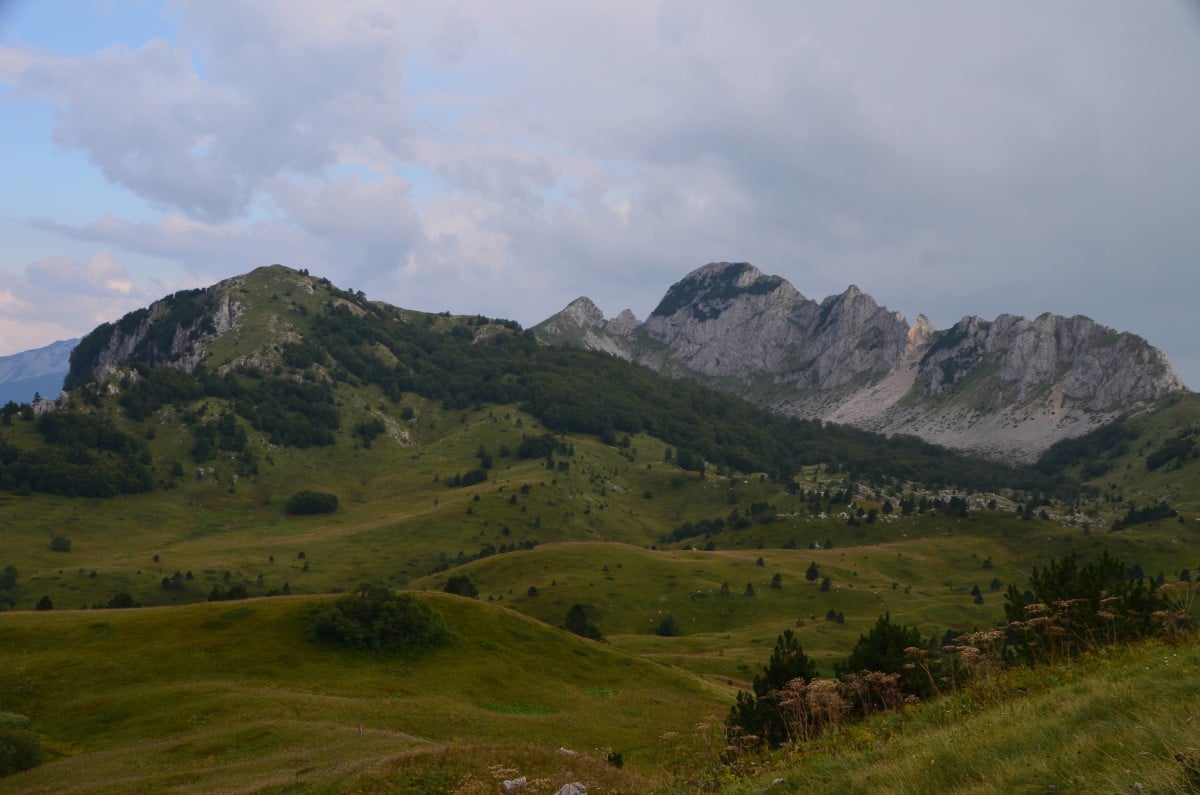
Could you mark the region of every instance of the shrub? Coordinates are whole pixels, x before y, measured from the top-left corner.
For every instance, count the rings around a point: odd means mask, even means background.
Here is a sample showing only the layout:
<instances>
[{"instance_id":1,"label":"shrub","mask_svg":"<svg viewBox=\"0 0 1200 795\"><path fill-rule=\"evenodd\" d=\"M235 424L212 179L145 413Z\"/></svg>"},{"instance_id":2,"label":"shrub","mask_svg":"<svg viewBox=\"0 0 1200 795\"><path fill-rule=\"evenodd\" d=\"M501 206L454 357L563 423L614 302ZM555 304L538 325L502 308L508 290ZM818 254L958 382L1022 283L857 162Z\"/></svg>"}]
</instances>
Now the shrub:
<instances>
[{"instance_id":1,"label":"shrub","mask_svg":"<svg viewBox=\"0 0 1200 795\"><path fill-rule=\"evenodd\" d=\"M135 600L131 595L126 592L118 592L109 600L105 606L109 609L124 609L142 607L141 603Z\"/></svg>"},{"instance_id":2,"label":"shrub","mask_svg":"<svg viewBox=\"0 0 1200 795\"><path fill-rule=\"evenodd\" d=\"M20 714L9 712L0 711L0 728L21 729L27 728L30 722L28 717Z\"/></svg>"},{"instance_id":3,"label":"shrub","mask_svg":"<svg viewBox=\"0 0 1200 795\"><path fill-rule=\"evenodd\" d=\"M412 650L434 646L444 641L448 633L442 615L410 593L398 594L386 588L368 586L358 595L342 597L332 604L315 609L310 616L310 636L317 640L327 641L344 647L377 651Z\"/></svg>"},{"instance_id":4,"label":"shrub","mask_svg":"<svg viewBox=\"0 0 1200 795\"><path fill-rule=\"evenodd\" d=\"M918 629L892 622L889 613L884 614L867 634L861 635L847 658L843 661L835 664L835 670L844 678L849 675L869 672L899 675L904 692L924 697L934 694L934 687L926 672L913 665L908 650L924 648L925 644Z\"/></svg>"},{"instance_id":5,"label":"shrub","mask_svg":"<svg viewBox=\"0 0 1200 795\"><path fill-rule=\"evenodd\" d=\"M771 656L762 673L753 677L753 693L740 691L726 723L728 732L747 738L754 737L772 747L777 747L788 739L788 729L780 702L780 694L790 682L797 679L807 682L817 676L816 664L804 653L796 635L789 629L779 636Z\"/></svg>"},{"instance_id":6,"label":"shrub","mask_svg":"<svg viewBox=\"0 0 1200 795\"><path fill-rule=\"evenodd\" d=\"M478 598L478 589L473 583L468 575L462 574L450 576L444 589L446 593L464 596L471 598Z\"/></svg>"},{"instance_id":7,"label":"shrub","mask_svg":"<svg viewBox=\"0 0 1200 795\"><path fill-rule=\"evenodd\" d=\"M11 775L35 767L41 763L42 759L39 737L34 732L23 729L13 728L0 724L0 777Z\"/></svg>"},{"instance_id":8,"label":"shrub","mask_svg":"<svg viewBox=\"0 0 1200 795\"><path fill-rule=\"evenodd\" d=\"M50 547L53 551L60 552L69 552L72 545L71 539L65 536L59 535L55 535L51 538Z\"/></svg>"},{"instance_id":9,"label":"shrub","mask_svg":"<svg viewBox=\"0 0 1200 795\"><path fill-rule=\"evenodd\" d=\"M1023 593L1010 583L1006 597L1005 611L1011 631L1010 646L1030 664L1071 656L1110 643L1139 639L1160 630L1173 628L1181 618L1159 592L1154 581L1141 578L1129 579L1130 568L1104 551L1099 560L1081 566L1072 554L1051 562L1043 569L1034 568L1030 576L1030 588Z\"/></svg>"},{"instance_id":10,"label":"shrub","mask_svg":"<svg viewBox=\"0 0 1200 795\"><path fill-rule=\"evenodd\" d=\"M670 637L679 635L676 622L672 615L669 614L662 619L656 630L657 635L665 637Z\"/></svg>"},{"instance_id":11,"label":"shrub","mask_svg":"<svg viewBox=\"0 0 1200 795\"><path fill-rule=\"evenodd\" d=\"M288 500L285 507L286 513L298 515L310 515L336 512L338 505L338 498L335 494L305 490L292 495Z\"/></svg>"},{"instance_id":12,"label":"shrub","mask_svg":"<svg viewBox=\"0 0 1200 795\"><path fill-rule=\"evenodd\" d=\"M468 471L462 474L457 474L453 476L447 481L447 485L453 488L472 486L486 481L488 477L486 469L479 467Z\"/></svg>"},{"instance_id":13,"label":"shrub","mask_svg":"<svg viewBox=\"0 0 1200 795\"><path fill-rule=\"evenodd\" d=\"M599 641L604 640L604 635L588 616L585 608L579 604L575 604L569 610L565 621L564 628L573 633L582 637Z\"/></svg>"}]
</instances>

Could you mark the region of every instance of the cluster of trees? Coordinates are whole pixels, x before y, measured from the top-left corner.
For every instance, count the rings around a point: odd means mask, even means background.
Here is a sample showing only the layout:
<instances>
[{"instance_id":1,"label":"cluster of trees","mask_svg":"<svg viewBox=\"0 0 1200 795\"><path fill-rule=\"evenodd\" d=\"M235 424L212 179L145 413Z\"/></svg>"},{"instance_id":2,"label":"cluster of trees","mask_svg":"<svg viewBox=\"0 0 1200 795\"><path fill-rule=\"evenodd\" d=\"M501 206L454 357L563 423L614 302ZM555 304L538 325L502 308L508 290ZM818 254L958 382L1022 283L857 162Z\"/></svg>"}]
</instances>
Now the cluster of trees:
<instances>
[{"instance_id":1,"label":"cluster of trees","mask_svg":"<svg viewBox=\"0 0 1200 795\"><path fill-rule=\"evenodd\" d=\"M464 596L470 598L478 598L479 590L467 574L457 574L449 577L443 591L447 593Z\"/></svg>"},{"instance_id":2,"label":"cluster of trees","mask_svg":"<svg viewBox=\"0 0 1200 795\"><path fill-rule=\"evenodd\" d=\"M453 559L444 553L439 553L438 559L431 573L438 573L446 571L453 566L460 566L471 561L485 558L498 554L506 554L511 552L534 549L539 544L537 540L525 539L518 542L503 543L498 547L489 543L483 545L475 555L469 556L461 550Z\"/></svg>"},{"instance_id":3,"label":"cluster of trees","mask_svg":"<svg viewBox=\"0 0 1200 795\"><path fill-rule=\"evenodd\" d=\"M364 448L370 448L375 440L386 431L386 427L382 419L375 417L356 423L353 431L355 435L360 438Z\"/></svg>"},{"instance_id":4,"label":"cluster of trees","mask_svg":"<svg viewBox=\"0 0 1200 795\"><path fill-rule=\"evenodd\" d=\"M1150 472L1169 464L1178 466L1189 460L1200 456L1200 448L1197 448L1196 429L1188 429L1163 443L1158 449L1147 455L1146 460L1146 467Z\"/></svg>"},{"instance_id":5,"label":"cluster of trees","mask_svg":"<svg viewBox=\"0 0 1200 795\"><path fill-rule=\"evenodd\" d=\"M1116 459L1129 453L1133 442L1139 438L1140 432L1126 419L1121 419L1078 437L1059 441L1046 450L1035 464L1035 469L1048 476L1053 476L1074 467L1079 467L1082 479L1089 480L1098 478L1112 469Z\"/></svg>"},{"instance_id":6,"label":"cluster of trees","mask_svg":"<svg viewBox=\"0 0 1200 795\"><path fill-rule=\"evenodd\" d=\"M1178 606L1160 590L1157 581L1143 578L1141 566L1129 567L1106 551L1099 560L1082 565L1073 554L1031 572L1028 589L1021 591L1011 584L1006 593L1005 615L1008 622L1007 647L1012 657L1030 663L1054 661L1105 645L1140 639L1161 632L1176 632L1187 619Z\"/></svg>"},{"instance_id":7,"label":"cluster of trees","mask_svg":"<svg viewBox=\"0 0 1200 795\"><path fill-rule=\"evenodd\" d=\"M439 645L447 638L448 632L442 615L411 593L395 593L391 589L375 586L364 586L358 594L342 597L331 604L316 608L309 616L310 638L349 648L373 651L407 651Z\"/></svg>"},{"instance_id":8,"label":"cluster of trees","mask_svg":"<svg viewBox=\"0 0 1200 795\"><path fill-rule=\"evenodd\" d=\"M473 486L486 481L488 477L487 470L482 467L477 467L462 473L457 473L446 479L446 485L452 488Z\"/></svg>"},{"instance_id":9,"label":"cluster of trees","mask_svg":"<svg viewBox=\"0 0 1200 795\"><path fill-rule=\"evenodd\" d=\"M1155 505L1149 505L1140 509L1131 505L1124 516L1114 521L1111 529L1118 531L1134 525L1143 524L1175 517L1179 514L1165 502L1161 502Z\"/></svg>"},{"instance_id":10,"label":"cluster of trees","mask_svg":"<svg viewBox=\"0 0 1200 795\"><path fill-rule=\"evenodd\" d=\"M202 417L196 417L190 426L194 439L191 455L196 462L200 463L213 459L219 451L235 453L246 453L247 435L244 428L238 423L234 413L221 412L216 420L204 421Z\"/></svg>"},{"instance_id":11,"label":"cluster of trees","mask_svg":"<svg viewBox=\"0 0 1200 795\"><path fill-rule=\"evenodd\" d=\"M179 369L167 367L151 368L146 363L136 362L133 369L138 376L134 379L126 379L122 384L122 391L119 402L128 418L137 421L144 419L165 405L180 404L204 397L205 391L200 380Z\"/></svg>"},{"instance_id":12,"label":"cluster of trees","mask_svg":"<svg viewBox=\"0 0 1200 795\"><path fill-rule=\"evenodd\" d=\"M268 377L246 382L230 378L230 393L236 413L247 419L255 429L266 434L272 444L303 448L334 444L334 432L340 427L340 417L334 401L332 388L328 384L298 382L282 378Z\"/></svg>"},{"instance_id":13,"label":"cluster of trees","mask_svg":"<svg viewBox=\"0 0 1200 795\"><path fill-rule=\"evenodd\" d=\"M69 496L108 497L123 493L135 493L149 490L153 485L150 453L143 443L119 429L110 417L102 412L87 413L59 410L43 414L35 421L45 445L25 451L0 438L0 489L22 493L39 492Z\"/></svg>"}]
</instances>

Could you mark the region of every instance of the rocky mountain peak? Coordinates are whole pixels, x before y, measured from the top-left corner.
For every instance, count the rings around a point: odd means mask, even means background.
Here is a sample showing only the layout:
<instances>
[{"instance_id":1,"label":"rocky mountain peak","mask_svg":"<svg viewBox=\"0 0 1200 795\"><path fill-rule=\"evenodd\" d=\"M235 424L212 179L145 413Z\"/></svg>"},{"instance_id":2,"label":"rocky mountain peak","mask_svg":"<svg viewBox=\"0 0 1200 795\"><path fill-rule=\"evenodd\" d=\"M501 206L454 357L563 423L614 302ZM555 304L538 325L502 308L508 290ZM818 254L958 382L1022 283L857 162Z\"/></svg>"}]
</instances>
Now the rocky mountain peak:
<instances>
[{"instance_id":1,"label":"rocky mountain peak","mask_svg":"<svg viewBox=\"0 0 1200 795\"><path fill-rule=\"evenodd\" d=\"M560 312L545 322L548 333L565 333L576 330L602 326L605 320L602 312L588 297L579 297L571 302Z\"/></svg>"},{"instance_id":2,"label":"rocky mountain peak","mask_svg":"<svg viewBox=\"0 0 1200 795\"><path fill-rule=\"evenodd\" d=\"M767 276L750 264L719 262L706 265L693 271L670 288L647 322L661 318L675 318L682 310L701 322L714 319L739 298L771 296L779 290L783 293L777 299L792 300L803 298L785 280L777 276Z\"/></svg>"},{"instance_id":3,"label":"rocky mountain peak","mask_svg":"<svg viewBox=\"0 0 1200 795\"><path fill-rule=\"evenodd\" d=\"M588 297L579 297L562 310L531 329L538 337L550 343L603 351L625 359L633 358L628 348L630 338L640 327L631 310L627 309L611 320L605 320L602 312Z\"/></svg>"},{"instance_id":4,"label":"rocky mountain peak","mask_svg":"<svg viewBox=\"0 0 1200 795\"><path fill-rule=\"evenodd\" d=\"M933 325L929 318L923 314L918 314L917 318L906 334L906 341L904 357L908 359L921 355L928 347L935 333Z\"/></svg>"},{"instance_id":5,"label":"rocky mountain peak","mask_svg":"<svg viewBox=\"0 0 1200 795\"><path fill-rule=\"evenodd\" d=\"M614 318L605 323L605 331L611 334L621 336L627 336L633 334L636 330L639 324L635 316L629 308L625 309Z\"/></svg>"},{"instance_id":6,"label":"rocky mountain peak","mask_svg":"<svg viewBox=\"0 0 1200 795\"><path fill-rule=\"evenodd\" d=\"M1081 434L1120 415L1152 404L1157 398L1184 388L1161 352L1134 335L1117 332L1082 316L1067 318L1047 313L1030 320L1006 313L991 321L968 315L946 331L938 331L924 314L910 325L901 313L888 310L855 285L818 303L807 299L782 277L766 275L748 263L717 262L698 267L671 287L641 328L631 318L610 320L605 328L594 322L573 343L608 351L664 372L706 380L784 413L853 424L874 431L913 434L944 445L1012 460L1031 460L1056 440Z\"/></svg>"}]
</instances>

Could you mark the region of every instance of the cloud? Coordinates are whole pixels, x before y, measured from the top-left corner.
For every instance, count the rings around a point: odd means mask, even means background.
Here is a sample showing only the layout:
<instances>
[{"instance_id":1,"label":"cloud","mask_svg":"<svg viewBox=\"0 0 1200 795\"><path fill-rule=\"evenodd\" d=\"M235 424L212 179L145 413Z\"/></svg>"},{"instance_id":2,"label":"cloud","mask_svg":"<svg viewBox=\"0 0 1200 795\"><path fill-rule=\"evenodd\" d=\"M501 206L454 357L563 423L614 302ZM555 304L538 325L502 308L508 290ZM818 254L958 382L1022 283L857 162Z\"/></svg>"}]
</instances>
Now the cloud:
<instances>
[{"instance_id":1,"label":"cloud","mask_svg":"<svg viewBox=\"0 0 1200 795\"><path fill-rule=\"evenodd\" d=\"M0 273L0 356L41 346L55 340L81 336L103 322L111 321L185 285L159 281L135 280L110 250L103 250L85 261L61 257L47 257L29 263L18 273Z\"/></svg>"},{"instance_id":2,"label":"cloud","mask_svg":"<svg viewBox=\"0 0 1200 795\"><path fill-rule=\"evenodd\" d=\"M459 2L398 7L384 0L179 1L174 35L70 57L26 47L0 49L0 79L54 106L54 138L162 213L156 221L104 217L82 225L42 218L38 225L77 240L177 261L192 274L228 275L271 262L292 263L403 305L498 314L534 323L584 293L612 313L628 305L643 316L688 269L716 259L749 260L818 299L854 283L911 317L923 311L944 328L965 314L1077 312L1144 335L1177 358L1197 361L1195 330L1164 318L1191 317L1200 229L1193 216L1200 203L1200 114L1190 76L1200 72L1200 30L1182 7L1071 0L1050 7L926 0L918 5L866 0L852 7L819 3L614 2L595 4Z\"/></svg>"},{"instance_id":3,"label":"cloud","mask_svg":"<svg viewBox=\"0 0 1200 795\"><path fill-rule=\"evenodd\" d=\"M154 207L217 223L243 216L266 181L290 172L317 176L345 147L365 141L386 141L398 147L406 134L401 119L403 81L399 43L388 19L357 11L351 3L335 15L314 4L306 21L319 17L327 27L300 26L296 4L257 3L239 8L227 3L204 3L184 10L194 50L182 49L159 37L133 47L120 43L83 58L41 52L9 53L1 59L5 77L22 91L49 101L55 109L54 141L64 147L81 150L108 179L134 192ZM192 55L202 50L208 54L209 77L198 74Z\"/></svg>"}]
</instances>

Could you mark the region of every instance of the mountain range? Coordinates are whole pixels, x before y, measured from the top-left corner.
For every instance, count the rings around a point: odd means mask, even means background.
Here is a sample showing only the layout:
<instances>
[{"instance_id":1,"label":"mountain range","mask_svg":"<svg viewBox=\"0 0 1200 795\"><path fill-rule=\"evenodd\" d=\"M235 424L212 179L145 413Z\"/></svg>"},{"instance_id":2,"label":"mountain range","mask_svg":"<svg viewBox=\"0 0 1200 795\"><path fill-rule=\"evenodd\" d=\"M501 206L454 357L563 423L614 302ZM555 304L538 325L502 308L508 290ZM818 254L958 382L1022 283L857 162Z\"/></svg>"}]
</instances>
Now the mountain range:
<instances>
[{"instance_id":1,"label":"mountain range","mask_svg":"<svg viewBox=\"0 0 1200 795\"><path fill-rule=\"evenodd\" d=\"M670 287L644 323L627 310L608 320L591 300L583 296L531 330L546 343L605 352L671 376L693 379L784 415L841 423L889 435L904 434L965 452L1013 462L1030 463L1057 441L1079 436L1121 417L1150 408L1163 396L1186 390L1162 352L1137 335L1120 332L1085 317L1044 314L1031 320L1006 313L990 321L968 315L948 329L937 331L923 314L911 323L853 285L819 302L807 298L782 277L767 275L748 263L719 263L701 266ZM139 349L148 364L193 368L202 357L203 344L234 328L241 305L226 288L242 276L213 287L225 297L194 327L172 304L160 302L123 318L99 348L94 333L80 357L98 375L105 364L122 362ZM80 340L68 340L0 359L0 402L27 402L35 393L55 398L69 369L68 356Z\"/></svg>"},{"instance_id":2,"label":"mountain range","mask_svg":"<svg viewBox=\"0 0 1200 795\"><path fill-rule=\"evenodd\" d=\"M1149 408L1165 395L1186 390L1163 353L1136 335L1118 332L1085 317L1044 314L1032 320L1007 314L990 321L970 315L946 330L936 330L923 314L911 323L854 286L819 302L806 298L782 277L766 275L748 263L719 263L701 266L673 285L643 324L628 309L610 320L585 296L532 329L544 341L606 352L677 377L690 377L783 414L847 424L887 434L910 434L948 447L1004 460L1030 462L1058 440L1079 436L1124 415Z\"/></svg>"}]
</instances>

